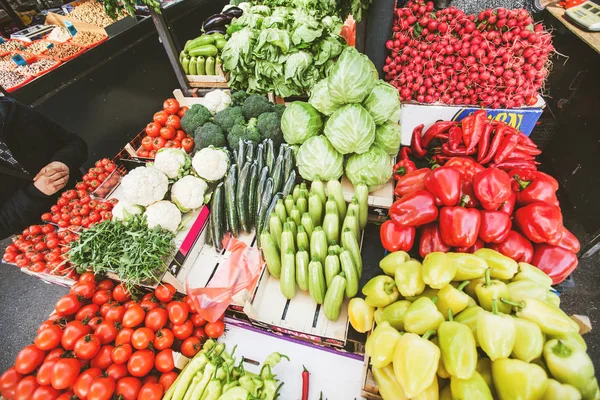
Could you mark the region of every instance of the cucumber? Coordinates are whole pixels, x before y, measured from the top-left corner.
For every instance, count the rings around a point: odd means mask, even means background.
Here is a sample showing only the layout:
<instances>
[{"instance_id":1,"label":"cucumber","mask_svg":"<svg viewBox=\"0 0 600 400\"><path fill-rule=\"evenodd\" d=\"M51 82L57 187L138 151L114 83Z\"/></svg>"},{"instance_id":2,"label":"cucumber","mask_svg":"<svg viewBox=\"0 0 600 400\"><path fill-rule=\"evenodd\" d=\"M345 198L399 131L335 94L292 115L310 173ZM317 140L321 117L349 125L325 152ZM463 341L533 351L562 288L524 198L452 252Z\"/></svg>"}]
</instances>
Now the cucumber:
<instances>
[{"instance_id":1,"label":"cucumber","mask_svg":"<svg viewBox=\"0 0 600 400\"><path fill-rule=\"evenodd\" d=\"M281 264L280 255L273 237L270 233L265 230L261 234L261 250L267 267L270 274L279 279L281 272Z\"/></svg>"},{"instance_id":2,"label":"cucumber","mask_svg":"<svg viewBox=\"0 0 600 400\"><path fill-rule=\"evenodd\" d=\"M296 282L295 259L295 255L294 251L290 249L283 255L282 262L281 274L280 279L280 288L281 292L285 298L290 299L294 298L296 294Z\"/></svg>"},{"instance_id":3,"label":"cucumber","mask_svg":"<svg viewBox=\"0 0 600 400\"><path fill-rule=\"evenodd\" d=\"M210 217L209 217L207 222L206 231L205 242L212 246L212 247L216 247L214 242L212 238L212 222Z\"/></svg>"},{"instance_id":4,"label":"cucumber","mask_svg":"<svg viewBox=\"0 0 600 400\"><path fill-rule=\"evenodd\" d=\"M308 282L309 292L310 296L314 299L317 304L323 304L325 298L326 290L324 275L322 265L320 261L316 258L312 258L312 260L308 266Z\"/></svg>"},{"instance_id":5,"label":"cucumber","mask_svg":"<svg viewBox=\"0 0 600 400\"><path fill-rule=\"evenodd\" d=\"M342 246L345 250L349 251L352 257L354 265L355 265L359 279L362 277L363 264L359 246L358 241L352 230L348 228L342 232L341 238L341 242Z\"/></svg>"},{"instance_id":6,"label":"cucumber","mask_svg":"<svg viewBox=\"0 0 600 400\"><path fill-rule=\"evenodd\" d=\"M327 255L327 249L328 249L325 232L323 230L320 226L316 226L313 231L310 240L310 247L311 259L317 258L320 261L324 261Z\"/></svg>"},{"instance_id":7,"label":"cucumber","mask_svg":"<svg viewBox=\"0 0 600 400\"><path fill-rule=\"evenodd\" d=\"M282 143L279 148L277 157L281 157L283 159L285 155L285 152L288 147L288 144L286 143Z\"/></svg>"},{"instance_id":8,"label":"cucumber","mask_svg":"<svg viewBox=\"0 0 600 400\"><path fill-rule=\"evenodd\" d=\"M337 211L329 210L325 215L322 226L322 228L325 233L326 238L329 245L333 242L339 242L339 226L340 228L339 217Z\"/></svg>"},{"instance_id":9,"label":"cucumber","mask_svg":"<svg viewBox=\"0 0 600 400\"><path fill-rule=\"evenodd\" d=\"M296 174L295 170L292 170L284 184L282 192L283 192L284 196L286 196L290 194L294 185L296 178Z\"/></svg>"},{"instance_id":10,"label":"cucumber","mask_svg":"<svg viewBox=\"0 0 600 400\"><path fill-rule=\"evenodd\" d=\"M358 217L355 213L353 209L348 209L342 225L342 231L343 233L345 229L350 229L354 234L357 239L357 242L360 235L360 230L359 226Z\"/></svg>"},{"instance_id":11,"label":"cucumber","mask_svg":"<svg viewBox=\"0 0 600 400\"><path fill-rule=\"evenodd\" d=\"M329 250L329 253L325 259L324 266L324 270L326 282L328 289L331 285L334 277L338 275L341 271L340 263L339 258L337 254L334 250Z\"/></svg>"},{"instance_id":12,"label":"cucumber","mask_svg":"<svg viewBox=\"0 0 600 400\"><path fill-rule=\"evenodd\" d=\"M259 211L258 216L258 233L262 232L264 226L264 222L267 217L266 216L267 209L272 199L272 178L267 178L264 188L262 192Z\"/></svg>"},{"instance_id":13,"label":"cucumber","mask_svg":"<svg viewBox=\"0 0 600 400\"><path fill-rule=\"evenodd\" d=\"M238 236L239 228L239 223L236 203L236 187L238 183L236 178L237 174L237 167L235 164L230 167L229 172L225 180L225 207L227 214L227 218L229 229L233 236L236 237Z\"/></svg>"},{"instance_id":14,"label":"cucumber","mask_svg":"<svg viewBox=\"0 0 600 400\"><path fill-rule=\"evenodd\" d=\"M270 138L265 141L266 143L266 162L265 160L266 165L269 169L269 171L273 171L274 166L275 162L274 147L273 142Z\"/></svg>"},{"instance_id":15,"label":"cucumber","mask_svg":"<svg viewBox=\"0 0 600 400\"><path fill-rule=\"evenodd\" d=\"M254 161L255 153L255 146L254 142L247 140L245 141L246 149L246 161L250 162Z\"/></svg>"},{"instance_id":16,"label":"cucumber","mask_svg":"<svg viewBox=\"0 0 600 400\"><path fill-rule=\"evenodd\" d=\"M292 231L289 223L283 223L283 231L281 235L280 244L280 250L282 259L285 254L289 251L295 252L295 236Z\"/></svg>"},{"instance_id":17,"label":"cucumber","mask_svg":"<svg viewBox=\"0 0 600 400\"><path fill-rule=\"evenodd\" d=\"M273 214L274 210L276 204L280 198L280 193L276 193L273 197L270 203L267 207L265 214L264 219L260 221L260 227L261 230L267 228L268 220L269 216Z\"/></svg>"},{"instance_id":18,"label":"cucumber","mask_svg":"<svg viewBox=\"0 0 600 400\"><path fill-rule=\"evenodd\" d=\"M201 56L198 56L196 62L196 71L197 75L205 75L205 58Z\"/></svg>"},{"instance_id":19,"label":"cucumber","mask_svg":"<svg viewBox=\"0 0 600 400\"><path fill-rule=\"evenodd\" d=\"M283 166L284 160L283 155L277 157L271 177L273 178L274 182L274 191L277 192L282 187L283 183L283 172L284 164Z\"/></svg>"},{"instance_id":20,"label":"cucumber","mask_svg":"<svg viewBox=\"0 0 600 400\"><path fill-rule=\"evenodd\" d=\"M185 74L188 75L189 75L189 64L190 60L188 57L184 57L182 62L181 64Z\"/></svg>"},{"instance_id":21,"label":"cucumber","mask_svg":"<svg viewBox=\"0 0 600 400\"><path fill-rule=\"evenodd\" d=\"M206 75L215 75L215 61L214 57L208 56L207 58L206 56L205 69ZM205 54L199 54L202 55L207 55Z\"/></svg>"},{"instance_id":22,"label":"cucumber","mask_svg":"<svg viewBox=\"0 0 600 400\"><path fill-rule=\"evenodd\" d=\"M323 214L323 204L318 194L311 192L308 198L308 212L311 218L313 226L320 226L322 222Z\"/></svg>"},{"instance_id":23,"label":"cucumber","mask_svg":"<svg viewBox=\"0 0 600 400\"><path fill-rule=\"evenodd\" d=\"M216 46L218 50L222 50L225 46L227 42L228 41L223 38L220 38L215 40L215 46Z\"/></svg>"},{"instance_id":24,"label":"cucumber","mask_svg":"<svg viewBox=\"0 0 600 400\"><path fill-rule=\"evenodd\" d=\"M294 201L295 202L297 201L300 196L300 185L295 185L293 190L292 193Z\"/></svg>"},{"instance_id":25,"label":"cucumber","mask_svg":"<svg viewBox=\"0 0 600 400\"><path fill-rule=\"evenodd\" d=\"M262 204L262 194L264 190L268 176L268 168L264 167L260 170L260 174L257 187L256 194L256 209L257 221L254 226L258 225L258 217L260 213L260 209Z\"/></svg>"},{"instance_id":26,"label":"cucumber","mask_svg":"<svg viewBox=\"0 0 600 400\"><path fill-rule=\"evenodd\" d=\"M289 215L290 214L292 209L295 205L293 198L291 195L289 195L285 198L284 203L287 215Z\"/></svg>"},{"instance_id":27,"label":"cucumber","mask_svg":"<svg viewBox=\"0 0 600 400\"><path fill-rule=\"evenodd\" d=\"M355 186L355 195L358 201L359 207L359 212L358 216L360 229L363 230L367 224L368 214L368 188L366 184L362 183Z\"/></svg>"},{"instance_id":28,"label":"cucumber","mask_svg":"<svg viewBox=\"0 0 600 400\"><path fill-rule=\"evenodd\" d=\"M359 280L357 270L353 263L351 254L348 250L344 250L339 256L342 271L346 277L346 287L345 293L347 298L353 298L358 292L358 288Z\"/></svg>"},{"instance_id":29,"label":"cucumber","mask_svg":"<svg viewBox=\"0 0 600 400\"><path fill-rule=\"evenodd\" d=\"M212 236L215 247L219 253L223 250L222 240L224 235L224 215L223 215L225 206L224 183L222 182L218 184L213 193L211 205L211 214Z\"/></svg>"},{"instance_id":30,"label":"cucumber","mask_svg":"<svg viewBox=\"0 0 600 400\"><path fill-rule=\"evenodd\" d=\"M303 247L299 246L298 248L299 250L296 254L296 282L300 290L307 291L308 289L308 274L309 254Z\"/></svg>"},{"instance_id":31,"label":"cucumber","mask_svg":"<svg viewBox=\"0 0 600 400\"><path fill-rule=\"evenodd\" d=\"M301 224L301 215L299 211L296 206L293 206L291 212L290 210L289 218L291 218L294 222L297 227Z\"/></svg>"},{"instance_id":32,"label":"cucumber","mask_svg":"<svg viewBox=\"0 0 600 400\"><path fill-rule=\"evenodd\" d=\"M269 220L269 231L271 234L274 242L278 249L280 248L280 240L283 229L283 226L281 221L277 215L273 213L270 217Z\"/></svg>"},{"instance_id":33,"label":"cucumber","mask_svg":"<svg viewBox=\"0 0 600 400\"><path fill-rule=\"evenodd\" d=\"M323 182L319 180L316 180L312 182L311 187L311 192L316 193L319 197L323 205L326 201L326 196Z\"/></svg>"},{"instance_id":34,"label":"cucumber","mask_svg":"<svg viewBox=\"0 0 600 400\"><path fill-rule=\"evenodd\" d=\"M207 45L213 44L215 41L215 39L213 35L202 35L200 36L187 42L186 43L184 49L185 51L189 51L190 49L202 46Z\"/></svg>"},{"instance_id":35,"label":"cucumber","mask_svg":"<svg viewBox=\"0 0 600 400\"><path fill-rule=\"evenodd\" d=\"M302 225L298 225L297 228L296 243L298 248L303 248L307 250L311 249L310 248L308 235Z\"/></svg>"},{"instance_id":36,"label":"cucumber","mask_svg":"<svg viewBox=\"0 0 600 400\"><path fill-rule=\"evenodd\" d=\"M192 75L197 75L197 58L195 57L191 57L189 64L189 74Z\"/></svg>"},{"instance_id":37,"label":"cucumber","mask_svg":"<svg viewBox=\"0 0 600 400\"><path fill-rule=\"evenodd\" d=\"M257 145L257 152L256 159L258 163L258 169L259 173L261 172L263 167L264 167L264 145L261 143Z\"/></svg>"},{"instance_id":38,"label":"cucumber","mask_svg":"<svg viewBox=\"0 0 600 400\"><path fill-rule=\"evenodd\" d=\"M292 220L289 216L286 220L286 221L289 225L295 240L297 233L297 226L294 220Z\"/></svg>"},{"instance_id":39,"label":"cucumber","mask_svg":"<svg viewBox=\"0 0 600 400\"><path fill-rule=\"evenodd\" d=\"M280 220L282 224L287 221L287 213L283 200L280 199L277 203L274 212L278 217Z\"/></svg>"},{"instance_id":40,"label":"cucumber","mask_svg":"<svg viewBox=\"0 0 600 400\"><path fill-rule=\"evenodd\" d=\"M308 213L304 213L301 218L301 224L304 228L310 239L312 235L314 228L311 217Z\"/></svg>"},{"instance_id":41,"label":"cucumber","mask_svg":"<svg viewBox=\"0 0 600 400\"><path fill-rule=\"evenodd\" d=\"M331 284L328 286L324 301L324 313L327 318L332 321L336 321L339 317L341 310L346 287L346 280L343 272L334 277Z\"/></svg>"},{"instance_id":42,"label":"cucumber","mask_svg":"<svg viewBox=\"0 0 600 400\"><path fill-rule=\"evenodd\" d=\"M330 180L327 184L327 192L328 196L333 197L333 198L337 205L337 208L339 215L341 221L345 218L347 206L345 201L341 184L338 180Z\"/></svg>"},{"instance_id":43,"label":"cucumber","mask_svg":"<svg viewBox=\"0 0 600 400\"><path fill-rule=\"evenodd\" d=\"M212 58L213 64L215 59L211 57L217 56L218 51L217 47L215 45L211 44L206 44L208 45L204 45L196 47L190 48L188 51L190 55L190 56L197 57L197 56L210 57Z\"/></svg>"},{"instance_id":44,"label":"cucumber","mask_svg":"<svg viewBox=\"0 0 600 400\"><path fill-rule=\"evenodd\" d=\"M251 229L251 224L249 220L249 193L248 193L250 181L249 176L252 163L246 162L241 171L238 182L237 187L236 200L237 210L239 218L240 224L243 230L248 233Z\"/></svg>"},{"instance_id":45,"label":"cucumber","mask_svg":"<svg viewBox=\"0 0 600 400\"><path fill-rule=\"evenodd\" d=\"M285 151L284 160L284 169L283 167L284 172L283 176L285 177L289 177L292 171L294 170L295 166L294 156L294 152L292 147L288 147Z\"/></svg>"},{"instance_id":46,"label":"cucumber","mask_svg":"<svg viewBox=\"0 0 600 400\"><path fill-rule=\"evenodd\" d=\"M243 167L245 163L246 157L246 142L243 140L239 140L238 143L238 147L237 158L236 162L238 171L238 176L242 175L241 174L241 170Z\"/></svg>"},{"instance_id":47,"label":"cucumber","mask_svg":"<svg viewBox=\"0 0 600 400\"><path fill-rule=\"evenodd\" d=\"M248 206L249 222L251 227L256 225L256 206L257 196L258 174L258 164L256 160L252 162L249 174L250 178L248 179L250 180L247 194L248 196Z\"/></svg>"}]
</instances>

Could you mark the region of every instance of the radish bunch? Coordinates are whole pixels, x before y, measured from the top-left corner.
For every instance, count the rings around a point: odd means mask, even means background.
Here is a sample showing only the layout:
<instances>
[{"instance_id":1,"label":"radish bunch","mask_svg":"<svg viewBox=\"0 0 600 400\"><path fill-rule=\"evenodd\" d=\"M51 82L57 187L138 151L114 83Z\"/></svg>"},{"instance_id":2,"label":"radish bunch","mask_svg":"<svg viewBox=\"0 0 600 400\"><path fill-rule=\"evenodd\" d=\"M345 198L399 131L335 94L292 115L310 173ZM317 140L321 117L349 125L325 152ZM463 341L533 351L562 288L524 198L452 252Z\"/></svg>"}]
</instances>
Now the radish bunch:
<instances>
[{"instance_id":1,"label":"radish bunch","mask_svg":"<svg viewBox=\"0 0 600 400\"><path fill-rule=\"evenodd\" d=\"M383 68L386 80L399 89L402 102L414 100L421 103L441 102L445 104L468 105L479 105L492 108L511 108L535 104L537 95L549 72L549 56L554 50L551 41L551 34L540 24L535 24L529 13L523 9L510 10L502 8L485 10L477 15L468 15L454 7L433 11L433 3L417 0L408 2L404 8L395 9L394 37L385 43L390 53Z\"/></svg>"}]
</instances>

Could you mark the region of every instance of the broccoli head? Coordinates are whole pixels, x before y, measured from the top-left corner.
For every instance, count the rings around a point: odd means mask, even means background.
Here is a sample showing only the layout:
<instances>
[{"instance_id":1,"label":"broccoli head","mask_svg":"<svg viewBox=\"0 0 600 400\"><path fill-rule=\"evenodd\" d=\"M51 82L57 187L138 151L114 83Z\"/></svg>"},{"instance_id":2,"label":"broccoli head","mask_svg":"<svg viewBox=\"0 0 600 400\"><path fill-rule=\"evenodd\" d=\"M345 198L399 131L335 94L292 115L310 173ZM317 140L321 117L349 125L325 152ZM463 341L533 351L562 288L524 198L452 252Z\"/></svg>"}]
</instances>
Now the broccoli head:
<instances>
[{"instance_id":1,"label":"broccoli head","mask_svg":"<svg viewBox=\"0 0 600 400\"><path fill-rule=\"evenodd\" d=\"M242 112L244 117L248 120L252 118L256 118L260 115L267 112L271 112L273 109L273 105L266 97L258 95L251 95L246 98L242 107Z\"/></svg>"},{"instance_id":2,"label":"broccoli head","mask_svg":"<svg viewBox=\"0 0 600 400\"><path fill-rule=\"evenodd\" d=\"M286 108L285 104L275 104L273 107L273 111L277 113L279 116L280 117L282 116Z\"/></svg>"},{"instance_id":3,"label":"broccoli head","mask_svg":"<svg viewBox=\"0 0 600 400\"><path fill-rule=\"evenodd\" d=\"M228 107L221 111L216 114L214 118L216 124L220 126L224 130L227 132L235 125L238 124L245 125L245 120L242 114L242 107Z\"/></svg>"},{"instance_id":4,"label":"broccoli head","mask_svg":"<svg viewBox=\"0 0 600 400\"><path fill-rule=\"evenodd\" d=\"M247 140L251 141L256 144L260 141L260 134L257 128L257 119L252 117L247 124L237 124L232 127L229 132L227 136L227 140L230 148L235 150L238 146L239 140Z\"/></svg>"},{"instance_id":5,"label":"broccoli head","mask_svg":"<svg viewBox=\"0 0 600 400\"><path fill-rule=\"evenodd\" d=\"M220 147L227 147L227 142L223 130L221 127L211 122L209 122L196 129L194 138L195 144L195 151L202 149L209 146Z\"/></svg>"},{"instance_id":6,"label":"broccoli head","mask_svg":"<svg viewBox=\"0 0 600 400\"><path fill-rule=\"evenodd\" d=\"M278 147L283 141L283 135L281 129L281 117L275 112L268 112L260 115L257 119L257 128L260 134L260 140L272 139L274 146Z\"/></svg>"},{"instance_id":7,"label":"broccoli head","mask_svg":"<svg viewBox=\"0 0 600 400\"><path fill-rule=\"evenodd\" d=\"M233 92L231 95L232 105L237 106L242 106L244 102L248 95L245 91L241 90L240 90Z\"/></svg>"},{"instance_id":8,"label":"broccoli head","mask_svg":"<svg viewBox=\"0 0 600 400\"><path fill-rule=\"evenodd\" d=\"M194 104L185 114L183 118L181 118L181 124L182 128L186 133L193 136L197 128L203 125L211 119L212 115L208 109L202 105L198 104Z\"/></svg>"}]
</instances>

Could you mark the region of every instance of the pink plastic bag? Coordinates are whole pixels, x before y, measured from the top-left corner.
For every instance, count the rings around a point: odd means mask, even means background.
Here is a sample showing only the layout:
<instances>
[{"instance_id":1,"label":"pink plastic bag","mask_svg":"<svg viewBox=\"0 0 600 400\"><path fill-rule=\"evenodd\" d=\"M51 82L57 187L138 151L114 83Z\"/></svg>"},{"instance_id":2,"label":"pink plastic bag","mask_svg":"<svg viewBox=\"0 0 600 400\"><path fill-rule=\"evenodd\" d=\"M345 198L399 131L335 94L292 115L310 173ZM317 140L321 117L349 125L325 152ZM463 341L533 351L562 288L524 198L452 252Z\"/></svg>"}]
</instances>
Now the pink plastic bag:
<instances>
[{"instance_id":1,"label":"pink plastic bag","mask_svg":"<svg viewBox=\"0 0 600 400\"><path fill-rule=\"evenodd\" d=\"M245 289L252 292L256 286L262 268L263 262L260 252L256 247L252 248L234 237L226 236L223 240L223 244L230 254L228 259L221 265L207 286L203 288L191 288L186 280L186 290L188 297L192 298L196 309L203 318L210 322L215 322L225 311L232 301L233 296Z\"/></svg>"}]
</instances>

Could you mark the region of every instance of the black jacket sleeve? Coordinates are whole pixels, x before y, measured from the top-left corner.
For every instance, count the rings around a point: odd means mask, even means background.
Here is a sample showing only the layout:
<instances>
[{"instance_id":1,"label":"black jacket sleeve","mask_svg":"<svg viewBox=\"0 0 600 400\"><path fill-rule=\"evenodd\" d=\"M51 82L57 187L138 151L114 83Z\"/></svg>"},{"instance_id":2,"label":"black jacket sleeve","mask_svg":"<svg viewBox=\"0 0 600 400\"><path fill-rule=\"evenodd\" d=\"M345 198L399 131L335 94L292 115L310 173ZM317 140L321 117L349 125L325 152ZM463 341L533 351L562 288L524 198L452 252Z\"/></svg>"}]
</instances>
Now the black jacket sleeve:
<instances>
[{"instance_id":1,"label":"black jacket sleeve","mask_svg":"<svg viewBox=\"0 0 600 400\"><path fill-rule=\"evenodd\" d=\"M72 173L80 168L87 159L88 154L88 150L86 142L76 134L66 129L50 119L47 119L47 134L55 139L56 142L62 144L62 148L57 151L53 156L50 161L57 161L62 162L67 165ZM39 115L40 118L47 118L35 111L35 113Z\"/></svg>"},{"instance_id":2,"label":"black jacket sleeve","mask_svg":"<svg viewBox=\"0 0 600 400\"><path fill-rule=\"evenodd\" d=\"M16 190L11 196L4 201L0 207L0 239L3 239L21 231L25 227L39 220L40 215L44 212L48 211L54 200L53 196L47 196L38 190L32 183L23 189Z\"/></svg>"}]
</instances>

